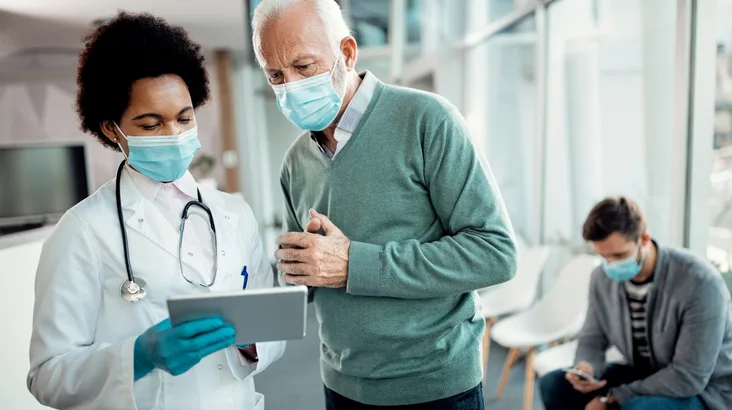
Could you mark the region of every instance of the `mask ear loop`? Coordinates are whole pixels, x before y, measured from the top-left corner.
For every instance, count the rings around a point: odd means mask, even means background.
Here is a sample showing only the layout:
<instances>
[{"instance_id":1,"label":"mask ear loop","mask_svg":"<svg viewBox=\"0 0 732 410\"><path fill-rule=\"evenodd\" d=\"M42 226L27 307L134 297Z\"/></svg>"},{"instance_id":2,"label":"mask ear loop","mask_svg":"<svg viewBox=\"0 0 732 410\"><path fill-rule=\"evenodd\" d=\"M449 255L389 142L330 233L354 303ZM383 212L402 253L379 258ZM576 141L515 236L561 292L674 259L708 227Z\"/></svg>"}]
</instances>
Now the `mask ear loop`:
<instances>
[{"instance_id":1,"label":"mask ear loop","mask_svg":"<svg viewBox=\"0 0 732 410\"><path fill-rule=\"evenodd\" d=\"M639 243L638 254L638 260L637 262L638 264L641 268L641 270L643 266L645 261L646 253L641 243L640 245Z\"/></svg>"},{"instance_id":2,"label":"mask ear loop","mask_svg":"<svg viewBox=\"0 0 732 410\"><path fill-rule=\"evenodd\" d=\"M125 158L126 161L128 161L128 157L124 150L119 142L119 139L117 139L116 142L121 152ZM120 135L121 134L126 140L128 139L126 135L122 132L119 126L113 120L113 123Z\"/></svg>"}]
</instances>

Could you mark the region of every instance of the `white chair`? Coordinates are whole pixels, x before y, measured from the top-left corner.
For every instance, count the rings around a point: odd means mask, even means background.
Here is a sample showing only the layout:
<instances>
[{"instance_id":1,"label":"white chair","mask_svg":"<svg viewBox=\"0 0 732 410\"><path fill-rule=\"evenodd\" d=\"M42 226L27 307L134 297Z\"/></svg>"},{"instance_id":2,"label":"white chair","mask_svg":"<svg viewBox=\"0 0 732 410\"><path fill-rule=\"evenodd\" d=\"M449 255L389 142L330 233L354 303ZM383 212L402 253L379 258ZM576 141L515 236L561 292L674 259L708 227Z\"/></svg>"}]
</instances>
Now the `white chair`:
<instances>
[{"instance_id":1,"label":"white chair","mask_svg":"<svg viewBox=\"0 0 732 410\"><path fill-rule=\"evenodd\" d=\"M517 271L514 278L499 287L487 288L479 291L482 306L482 310L486 325L483 341L483 357L484 375L487 374L490 344L490 334L492 326L500 316L511 314L527 309L535 302L538 290L539 280L550 252L550 248L545 245L521 249L518 256Z\"/></svg>"},{"instance_id":2,"label":"white chair","mask_svg":"<svg viewBox=\"0 0 732 410\"><path fill-rule=\"evenodd\" d=\"M576 352L578 344L577 339L567 343L555 346L536 354L533 365L533 369L540 378L552 371L573 366ZM613 364L625 364L626 360L616 347L612 346L606 351L606 362Z\"/></svg>"},{"instance_id":3,"label":"white chair","mask_svg":"<svg viewBox=\"0 0 732 410\"><path fill-rule=\"evenodd\" d=\"M491 337L495 342L510 349L500 380L497 393L498 398L502 395L508 379L511 367L515 364L520 354L520 350L526 350L526 375L524 401L524 410L530 410L532 405L535 375L532 369L537 346L551 343L576 336L579 332L584 322L588 302L589 286L592 271L599 265L600 261L596 256L580 255L575 257L562 269L548 294L527 310L498 321L492 328Z\"/></svg>"}]
</instances>

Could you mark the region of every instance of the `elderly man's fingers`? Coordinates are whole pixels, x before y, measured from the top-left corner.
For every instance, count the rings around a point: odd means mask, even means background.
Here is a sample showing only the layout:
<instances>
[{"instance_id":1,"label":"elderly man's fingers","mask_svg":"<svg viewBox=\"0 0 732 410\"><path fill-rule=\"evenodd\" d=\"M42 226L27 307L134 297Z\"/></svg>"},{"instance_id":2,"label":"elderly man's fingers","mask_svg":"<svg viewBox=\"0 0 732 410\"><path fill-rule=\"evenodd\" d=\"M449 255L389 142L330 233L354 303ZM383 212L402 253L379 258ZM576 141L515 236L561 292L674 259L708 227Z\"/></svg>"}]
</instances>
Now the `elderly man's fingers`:
<instances>
[{"instance_id":1,"label":"elderly man's fingers","mask_svg":"<svg viewBox=\"0 0 732 410\"><path fill-rule=\"evenodd\" d=\"M316 234L319 233L320 230L322 226L322 222L318 219L313 217L307 225L305 229L305 232Z\"/></svg>"},{"instance_id":2,"label":"elderly man's fingers","mask_svg":"<svg viewBox=\"0 0 732 410\"><path fill-rule=\"evenodd\" d=\"M277 270L283 274L298 275L303 275L308 276L312 274L313 269L311 265L305 263L291 262L277 262Z\"/></svg>"},{"instance_id":3,"label":"elderly man's fingers","mask_svg":"<svg viewBox=\"0 0 732 410\"><path fill-rule=\"evenodd\" d=\"M318 219L322 223L322 227L324 231L327 236L339 235L343 235L341 231L328 217L324 215L319 213L313 209L310 209L310 214L313 219Z\"/></svg>"},{"instance_id":4,"label":"elderly man's fingers","mask_svg":"<svg viewBox=\"0 0 732 410\"><path fill-rule=\"evenodd\" d=\"M306 232L290 232L288 233L284 233L279 236L276 241L276 244L280 246L287 247L287 246L292 247L306 248L314 243L314 239L319 236L315 234Z\"/></svg>"},{"instance_id":5,"label":"elderly man's fingers","mask_svg":"<svg viewBox=\"0 0 732 410\"><path fill-rule=\"evenodd\" d=\"M294 248L285 248L276 250L274 255L277 260L288 262L309 262L308 252L302 249Z\"/></svg>"},{"instance_id":6,"label":"elderly man's fingers","mask_svg":"<svg viewBox=\"0 0 732 410\"><path fill-rule=\"evenodd\" d=\"M287 283L293 285L298 285L313 286L312 282L312 278L308 276L283 274L282 279Z\"/></svg>"}]
</instances>

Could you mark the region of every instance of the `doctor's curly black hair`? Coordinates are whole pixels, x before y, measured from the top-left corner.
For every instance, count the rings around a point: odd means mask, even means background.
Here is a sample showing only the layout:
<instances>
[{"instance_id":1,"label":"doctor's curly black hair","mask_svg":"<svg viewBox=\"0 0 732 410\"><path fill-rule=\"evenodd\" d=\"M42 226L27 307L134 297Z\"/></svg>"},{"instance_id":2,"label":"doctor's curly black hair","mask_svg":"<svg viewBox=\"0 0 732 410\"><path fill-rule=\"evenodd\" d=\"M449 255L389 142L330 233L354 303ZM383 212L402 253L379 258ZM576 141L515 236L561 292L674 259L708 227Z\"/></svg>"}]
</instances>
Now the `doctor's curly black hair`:
<instances>
[{"instance_id":1,"label":"doctor's curly black hair","mask_svg":"<svg viewBox=\"0 0 732 410\"><path fill-rule=\"evenodd\" d=\"M129 103L131 87L139 79L171 74L179 75L188 87L194 109L202 106L209 98L209 82L201 46L191 40L183 28L170 25L164 20L147 13L118 12L117 16L91 31L84 40L86 45L80 55L77 76L78 89L76 107L81 123L82 131L93 134L102 144L116 150L120 149L103 135L101 125L103 121L119 121Z\"/></svg>"}]
</instances>

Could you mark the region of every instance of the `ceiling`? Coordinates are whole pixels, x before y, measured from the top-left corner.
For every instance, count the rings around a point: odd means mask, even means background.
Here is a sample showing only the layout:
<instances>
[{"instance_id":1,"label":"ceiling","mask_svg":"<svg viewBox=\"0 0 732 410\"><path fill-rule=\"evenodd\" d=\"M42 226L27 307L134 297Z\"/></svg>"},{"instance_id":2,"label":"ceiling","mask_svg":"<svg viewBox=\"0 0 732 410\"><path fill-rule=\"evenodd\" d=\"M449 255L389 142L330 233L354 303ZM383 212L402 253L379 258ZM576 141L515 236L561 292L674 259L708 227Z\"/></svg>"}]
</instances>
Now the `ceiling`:
<instances>
[{"instance_id":1,"label":"ceiling","mask_svg":"<svg viewBox=\"0 0 732 410\"><path fill-rule=\"evenodd\" d=\"M208 49L225 48L241 50L247 42L245 35L245 0L0 0L0 56L26 49L45 48L80 48L82 35L92 27L95 20L108 18L116 14L118 10L137 12L148 12L164 18L173 24L180 25L187 29L192 38Z\"/></svg>"}]
</instances>

